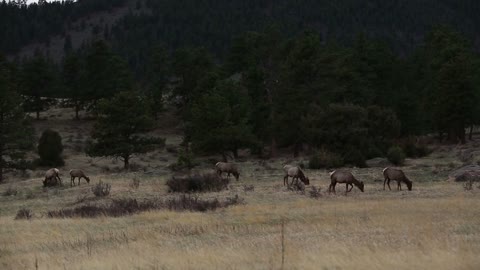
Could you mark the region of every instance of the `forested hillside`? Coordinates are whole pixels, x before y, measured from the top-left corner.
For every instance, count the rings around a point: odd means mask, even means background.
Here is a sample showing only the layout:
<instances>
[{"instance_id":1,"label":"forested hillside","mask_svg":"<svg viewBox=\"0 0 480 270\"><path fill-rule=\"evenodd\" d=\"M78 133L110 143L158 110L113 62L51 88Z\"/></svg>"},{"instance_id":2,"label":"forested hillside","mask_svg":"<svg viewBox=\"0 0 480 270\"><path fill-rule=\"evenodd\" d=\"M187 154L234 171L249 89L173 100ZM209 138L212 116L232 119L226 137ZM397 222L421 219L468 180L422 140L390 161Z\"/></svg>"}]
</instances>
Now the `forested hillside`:
<instances>
[{"instance_id":1,"label":"forested hillside","mask_svg":"<svg viewBox=\"0 0 480 270\"><path fill-rule=\"evenodd\" d=\"M20 94L23 110L36 113L36 119L42 118L42 112L54 104L72 108L77 112L86 110L103 125L109 146L100 150L93 147L102 140L92 133L92 146L87 154L125 155L114 151L115 140L129 139L121 144L127 149L136 149L137 136L153 128L152 121L161 117L165 110L176 113L181 122L178 126L184 136L184 149L179 158L188 164L192 154L217 154L237 156L239 150L246 149L259 156L275 156L278 148L288 149L295 155L308 153L315 167L339 166L345 164L364 166L367 158L389 155L398 158L423 155L427 152L412 136L436 133L438 139L454 143L466 143L468 131L480 123L480 111L476 105L480 99L480 60L475 46L478 3L473 1L426 1L407 3L403 1L369 1L360 6L356 1L256 1L196 1L190 0L168 1L83 1L76 3L68 2L28 6L2 3L0 10L2 23L21 29L12 34L9 27L1 28L2 53L13 56L21 45L47 40L50 35L64 35L64 44L54 58L46 43L32 52L30 57L0 57L2 68L0 89L5 95ZM123 122L142 120L148 128L128 128L116 133L119 121L100 120L112 111L120 113ZM122 109L109 111L104 108L129 108L130 100L142 105L142 109L134 112L135 118L128 120ZM85 34L85 40L69 39L72 28ZM19 107L13 98L7 108ZM82 31L82 20L88 20L88 25ZM0 164L9 166L10 156ZM8 143L0 138L0 149ZM36 26L43 30L41 35L35 32ZM116 20L107 18L110 11ZM120 138L114 138L122 132L126 133Z\"/></svg>"}]
</instances>

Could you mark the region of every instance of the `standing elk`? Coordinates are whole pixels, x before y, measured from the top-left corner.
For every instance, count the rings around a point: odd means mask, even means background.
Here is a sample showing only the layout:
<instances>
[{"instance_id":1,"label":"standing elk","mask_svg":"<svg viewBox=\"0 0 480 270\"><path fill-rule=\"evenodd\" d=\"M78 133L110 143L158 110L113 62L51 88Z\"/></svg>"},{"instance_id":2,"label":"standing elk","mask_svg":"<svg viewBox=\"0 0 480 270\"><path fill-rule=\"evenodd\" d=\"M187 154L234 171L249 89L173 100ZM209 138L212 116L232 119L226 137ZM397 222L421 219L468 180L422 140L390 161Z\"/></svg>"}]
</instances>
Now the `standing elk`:
<instances>
[{"instance_id":1,"label":"standing elk","mask_svg":"<svg viewBox=\"0 0 480 270\"><path fill-rule=\"evenodd\" d=\"M355 178L351 172L347 171L340 170L336 170L330 173L331 183L329 187L329 194L332 190L335 194L336 193L335 188L336 184L339 183L345 183L346 185L346 193L350 192L353 189L353 185L357 186L363 193L364 191L364 185L363 181L359 181ZM350 185L350 190L349 188Z\"/></svg>"},{"instance_id":2,"label":"standing elk","mask_svg":"<svg viewBox=\"0 0 480 270\"><path fill-rule=\"evenodd\" d=\"M227 177L230 177L230 174L234 175L234 176L238 182L238 180L240 175L239 173L236 165L232 163L221 162L217 162L215 165L215 168L217 172L221 177L222 173L227 173Z\"/></svg>"},{"instance_id":3,"label":"standing elk","mask_svg":"<svg viewBox=\"0 0 480 270\"><path fill-rule=\"evenodd\" d=\"M385 184L387 184L389 189L390 190L391 190L390 183L391 180L395 180L397 183L397 190L402 190L401 187L401 182L404 182L407 186L408 190L411 191L412 189L412 181L407 178L402 170L389 167L388 167L383 170L383 174L385 179L384 181L383 190L385 190Z\"/></svg>"},{"instance_id":4,"label":"standing elk","mask_svg":"<svg viewBox=\"0 0 480 270\"><path fill-rule=\"evenodd\" d=\"M83 177L86 181L88 185L90 181L90 179L82 170L78 169L71 169L69 173L71 177L71 186L75 186L75 178L78 178L78 185L80 185L80 182Z\"/></svg>"},{"instance_id":5,"label":"standing elk","mask_svg":"<svg viewBox=\"0 0 480 270\"><path fill-rule=\"evenodd\" d=\"M289 186L292 184L300 179L305 185L309 185L309 181L310 182L308 177L306 177L304 173L299 167L290 165L285 165L283 168L285 173L284 180L284 187L285 185ZM289 177L292 177L292 181L290 185L289 185L288 180Z\"/></svg>"},{"instance_id":6,"label":"standing elk","mask_svg":"<svg viewBox=\"0 0 480 270\"><path fill-rule=\"evenodd\" d=\"M45 174L45 178L43 182L44 187L57 185L57 179L61 186L62 183L61 179L59 175L60 171L56 168L50 168L52 169L47 170Z\"/></svg>"}]
</instances>

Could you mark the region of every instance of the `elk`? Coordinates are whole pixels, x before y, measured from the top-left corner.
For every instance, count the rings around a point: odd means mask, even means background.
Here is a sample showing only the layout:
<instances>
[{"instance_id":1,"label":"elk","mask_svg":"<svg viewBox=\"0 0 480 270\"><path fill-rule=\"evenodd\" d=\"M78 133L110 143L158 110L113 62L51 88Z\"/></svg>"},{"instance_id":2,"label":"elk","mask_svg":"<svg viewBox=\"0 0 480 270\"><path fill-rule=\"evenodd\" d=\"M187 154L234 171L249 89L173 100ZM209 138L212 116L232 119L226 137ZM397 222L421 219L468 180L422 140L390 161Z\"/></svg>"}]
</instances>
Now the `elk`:
<instances>
[{"instance_id":1,"label":"elk","mask_svg":"<svg viewBox=\"0 0 480 270\"><path fill-rule=\"evenodd\" d=\"M285 165L283 168L285 173L284 180L284 187L285 185L289 186L292 184L300 179L305 185L309 185L309 178L305 176L304 172L298 167L296 166L289 165ZM292 177L292 181L290 185L289 185L288 180L289 177Z\"/></svg>"},{"instance_id":2,"label":"elk","mask_svg":"<svg viewBox=\"0 0 480 270\"><path fill-rule=\"evenodd\" d=\"M331 183L329 187L329 194L332 190L335 194L336 193L335 188L336 184L339 183L345 183L346 185L346 193L350 192L353 188L353 184L354 185L359 188L363 193L364 191L364 185L363 181L359 181L355 178L351 172L347 171L340 170L336 170L330 173ZM350 190L349 188L350 185Z\"/></svg>"},{"instance_id":3,"label":"elk","mask_svg":"<svg viewBox=\"0 0 480 270\"><path fill-rule=\"evenodd\" d=\"M383 190L385 190L385 184L387 184L389 188L389 190L391 190L390 183L391 180L395 180L397 183L397 190L402 190L401 187L401 182L404 182L407 186L408 190L411 191L412 189L412 181L407 178L402 170L394 168L388 167L383 170L384 180Z\"/></svg>"},{"instance_id":4,"label":"elk","mask_svg":"<svg viewBox=\"0 0 480 270\"><path fill-rule=\"evenodd\" d=\"M73 169L69 171L69 173L71 177L71 186L75 186L75 178L78 178L78 185L80 185L80 182L83 177L86 181L88 185L90 181L90 178L86 176L86 175L82 170L78 169Z\"/></svg>"},{"instance_id":5,"label":"elk","mask_svg":"<svg viewBox=\"0 0 480 270\"><path fill-rule=\"evenodd\" d=\"M45 178L43 182L43 184L45 187L49 186L53 186L57 184L57 179L61 185L62 183L61 179L59 175L60 171L56 168L52 168L48 170L47 170L45 174Z\"/></svg>"},{"instance_id":6,"label":"elk","mask_svg":"<svg viewBox=\"0 0 480 270\"><path fill-rule=\"evenodd\" d=\"M236 165L232 163L221 162L217 162L215 165L216 171L218 175L219 173L220 177L224 172L227 173L227 177L230 177L230 174L234 175L234 176L238 182L238 180L240 175L239 173Z\"/></svg>"}]
</instances>

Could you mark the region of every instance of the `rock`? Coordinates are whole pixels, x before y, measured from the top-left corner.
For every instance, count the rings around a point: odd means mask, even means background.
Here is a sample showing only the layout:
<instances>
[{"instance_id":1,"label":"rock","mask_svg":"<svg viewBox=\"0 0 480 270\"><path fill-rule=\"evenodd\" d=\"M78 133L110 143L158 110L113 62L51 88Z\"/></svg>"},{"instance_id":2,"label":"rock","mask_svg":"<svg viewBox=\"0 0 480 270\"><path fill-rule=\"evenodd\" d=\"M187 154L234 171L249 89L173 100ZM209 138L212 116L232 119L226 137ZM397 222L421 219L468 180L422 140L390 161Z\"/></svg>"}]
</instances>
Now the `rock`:
<instances>
[{"instance_id":1,"label":"rock","mask_svg":"<svg viewBox=\"0 0 480 270\"><path fill-rule=\"evenodd\" d=\"M469 165L462 167L452 172L449 176L449 180L452 180L456 182L462 182L471 180L475 181L479 181L480 179L480 166L478 165Z\"/></svg>"},{"instance_id":2,"label":"rock","mask_svg":"<svg viewBox=\"0 0 480 270\"><path fill-rule=\"evenodd\" d=\"M374 158L366 161L366 165L369 167L380 167L384 168L393 165L387 160L389 159L383 158Z\"/></svg>"}]
</instances>

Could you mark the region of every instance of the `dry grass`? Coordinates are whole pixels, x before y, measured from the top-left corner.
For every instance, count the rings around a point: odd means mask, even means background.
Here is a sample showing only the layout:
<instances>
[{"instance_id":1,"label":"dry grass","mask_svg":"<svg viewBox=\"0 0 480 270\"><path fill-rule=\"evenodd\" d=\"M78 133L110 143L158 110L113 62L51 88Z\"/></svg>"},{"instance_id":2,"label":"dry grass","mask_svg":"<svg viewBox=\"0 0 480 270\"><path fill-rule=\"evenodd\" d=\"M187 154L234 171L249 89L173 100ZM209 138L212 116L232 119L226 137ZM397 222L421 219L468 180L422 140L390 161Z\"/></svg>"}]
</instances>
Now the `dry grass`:
<instances>
[{"instance_id":1,"label":"dry grass","mask_svg":"<svg viewBox=\"0 0 480 270\"><path fill-rule=\"evenodd\" d=\"M63 171L73 168L85 168L92 180L89 186L83 182L81 186L46 189L41 188L42 172L32 172L36 178L21 181L10 176L9 183L0 186L0 195L11 186L18 190L17 196L0 196L0 269L35 269L36 263L39 269L281 269L281 223L285 224L285 269L480 269L480 189L465 191L461 184L445 181L453 165L461 164L450 149L443 149L426 158L406 161L405 173L414 181L413 191L383 191L381 168L353 169L354 174L366 184L364 194L355 188L345 197L343 185L337 186L337 195L327 194L329 179L327 170L305 170L312 184L322 189L316 200L310 197L310 187L302 194L288 191L283 185L282 164L305 161L281 159L266 161L249 160L240 163L242 177L239 182L231 181L230 189L220 192L199 194L200 198L224 200L237 194L245 199L246 204L215 211L200 213L157 210L119 218L104 217L89 219L52 219L45 217L46 211L88 205L104 205L116 199L134 198L140 201L155 198L169 199L173 195L168 193L165 183L171 176L166 166L176 160L176 156L166 151L151 153L145 158L134 160L149 168L147 172L127 173L101 173L102 166L113 166L111 160L101 159L91 160L67 147L67 165ZM64 138L75 136L68 146L87 139L88 125L73 130L69 123L49 121L37 122L37 132L44 126L55 125ZM112 184L111 195L107 198L96 198L91 192L91 186L99 181ZM17 210L28 207L34 214L31 220L14 220ZM180 136L166 135L168 144L179 145ZM142 181L137 190L131 188L132 178ZM205 162L198 170L206 171L212 167ZM245 186L255 187L247 193ZM85 133L81 138L76 134Z\"/></svg>"},{"instance_id":2,"label":"dry grass","mask_svg":"<svg viewBox=\"0 0 480 270\"><path fill-rule=\"evenodd\" d=\"M285 190L278 176L256 174L263 179L258 181L250 177L232 185L229 191L201 194L202 197L226 197L239 192L246 200L246 204L215 212L199 213L181 213L166 211L156 211L120 218L76 219L49 219L40 217L45 211L71 205L80 205L84 201L102 204L90 195L78 202L72 194L83 195L89 186L59 189L57 193L34 188L35 182L24 182L37 196L28 202L15 197L3 197L0 221L0 264L3 269L33 268L36 259L40 269L267 269L279 269L281 262L281 222L285 220L285 269L476 269L480 264L480 207L480 191L465 192L462 186L450 182L416 183L412 192L383 191L382 183L372 181L370 168L356 173L367 179L366 192L362 194L357 190L345 197L340 191L336 196L325 193L317 200ZM129 187L131 174L103 178L112 183L112 198L169 196L163 186L166 179L143 178L141 187L133 194ZM12 218L21 205L35 212L35 219L28 221L16 221ZM315 184L325 188L328 183L325 172L309 173L316 176ZM255 185L255 192L244 193L244 183ZM156 186L158 191L151 191Z\"/></svg>"}]
</instances>

